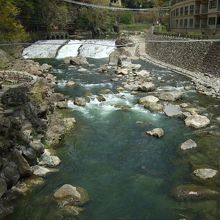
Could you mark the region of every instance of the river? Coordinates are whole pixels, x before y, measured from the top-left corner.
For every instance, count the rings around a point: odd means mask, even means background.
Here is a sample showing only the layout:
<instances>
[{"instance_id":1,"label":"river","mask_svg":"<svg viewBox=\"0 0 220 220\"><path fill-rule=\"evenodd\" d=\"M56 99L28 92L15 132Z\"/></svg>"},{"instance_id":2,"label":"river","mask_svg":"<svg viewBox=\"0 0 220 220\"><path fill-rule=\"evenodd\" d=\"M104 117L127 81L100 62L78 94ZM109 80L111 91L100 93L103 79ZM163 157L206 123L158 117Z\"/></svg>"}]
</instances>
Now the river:
<instances>
[{"instance_id":1,"label":"river","mask_svg":"<svg viewBox=\"0 0 220 220\"><path fill-rule=\"evenodd\" d=\"M85 72L80 72L77 68L65 66L62 60L48 59L46 63L53 64L55 74L60 83L56 87L56 91L63 93L69 100L69 110L66 114L75 117L77 122L76 126L56 149L57 154L62 161L58 172L47 175L45 184L34 189L32 193L18 200L14 214L7 216L7 220L53 220L66 219L89 220L164 220L191 219L195 220L220 219L219 200L207 200L195 202L177 202L172 196L172 190L178 185L195 182L192 176L193 167L209 166L218 169L219 165L218 161L220 153L220 147L219 136L211 135L209 131L219 131L219 124L214 120L220 113L218 100L197 94L194 89L185 91L182 102L189 102L199 109L202 113L212 119L212 126L199 132L185 126L184 120L176 118L170 118L161 113L152 113L137 104L139 98L144 94L118 93L116 89L120 83L111 81L111 74L99 74L96 69L102 64L106 63L106 59L89 59L90 64L95 64ZM65 183L83 187L87 190L90 196L90 201L85 207L85 211L76 217L64 217L59 214L58 209L52 199L54 191ZM187 86L192 86L189 79L169 70L139 61L135 61L141 64L143 69L147 69L153 73L155 78L160 77L165 81L155 82L160 91L172 89L181 90ZM190 153L182 153L179 145L189 138L193 139L199 144L199 149ZM78 96L84 96L85 94L90 95L91 102L84 107L75 106L71 100ZM145 135L145 132L159 126L165 130L165 136L160 139ZM111 89L113 94L105 95L106 101L99 103L95 96L102 89ZM72 79L80 85L74 88L66 87L65 82Z\"/></svg>"}]
</instances>

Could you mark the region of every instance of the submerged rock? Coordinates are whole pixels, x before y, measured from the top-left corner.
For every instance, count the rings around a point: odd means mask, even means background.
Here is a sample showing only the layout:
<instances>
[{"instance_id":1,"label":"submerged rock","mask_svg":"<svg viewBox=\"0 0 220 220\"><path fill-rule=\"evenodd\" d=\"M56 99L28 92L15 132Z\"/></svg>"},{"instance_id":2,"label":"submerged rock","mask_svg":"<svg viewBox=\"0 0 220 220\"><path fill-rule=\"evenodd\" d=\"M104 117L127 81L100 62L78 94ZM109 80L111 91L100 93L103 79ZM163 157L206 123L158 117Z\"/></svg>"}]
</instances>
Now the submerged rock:
<instances>
[{"instance_id":1,"label":"submerged rock","mask_svg":"<svg viewBox=\"0 0 220 220\"><path fill-rule=\"evenodd\" d=\"M197 146L196 142L191 139L188 140L181 144L180 148L183 150L187 150L190 149L198 147Z\"/></svg>"},{"instance_id":2,"label":"submerged rock","mask_svg":"<svg viewBox=\"0 0 220 220\"><path fill-rule=\"evenodd\" d=\"M164 130L161 128L156 128L150 131L147 131L146 134L159 138L164 136Z\"/></svg>"},{"instance_id":3,"label":"submerged rock","mask_svg":"<svg viewBox=\"0 0 220 220\"><path fill-rule=\"evenodd\" d=\"M88 202L89 201L89 197L87 192L84 188L80 187L76 187L69 184L65 184L57 190L55 191L54 196L55 200L60 201L64 200L69 201L71 198L71 202L75 203L75 205L82 205Z\"/></svg>"},{"instance_id":4,"label":"submerged rock","mask_svg":"<svg viewBox=\"0 0 220 220\"><path fill-rule=\"evenodd\" d=\"M80 66L83 65L89 65L89 64L86 58L81 56L77 56L75 57L68 57L64 59L64 63L67 64Z\"/></svg>"},{"instance_id":5,"label":"submerged rock","mask_svg":"<svg viewBox=\"0 0 220 220\"><path fill-rule=\"evenodd\" d=\"M185 119L185 124L188 126L195 128L202 128L208 126L210 124L210 120L205 116L197 115L193 115L188 117Z\"/></svg>"},{"instance_id":6,"label":"submerged rock","mask_svg":"<svg viewBox=\"0 0 220 220\"><path fill-rule=\"evenodd\" d=\"M219 192L202 186L190 184L186 185L181 185L175 188L173 192L173 195L176 199L181 201L186 200L195 200L212 199L219 198L220 194Z\"/></svg>"},{"instance_id":7,"label":"submerged rock","mask_svg":"<svg viewBox=\"0 0 220 220\"><path fill-rule=\"evenodd\" d=\"M160 99L166 101L175 101L181 98L183 94L183 93L179 91L172 91L168 92L162 92L159 96Z\"/></svg>"},{"instance_id":8,"label":"submerged rock","mask_svg":"<svg viewBox=\"0 0 220 220\"><path fill-rule=\"evenodd\" d=\"M213 169L205 168L201 169L198 169L193 172L195 176L199 177L200 178L206 180L204 179L209 179L214 177L214 175L215 177L218 171Z\"/></svg>"}]
</instances>

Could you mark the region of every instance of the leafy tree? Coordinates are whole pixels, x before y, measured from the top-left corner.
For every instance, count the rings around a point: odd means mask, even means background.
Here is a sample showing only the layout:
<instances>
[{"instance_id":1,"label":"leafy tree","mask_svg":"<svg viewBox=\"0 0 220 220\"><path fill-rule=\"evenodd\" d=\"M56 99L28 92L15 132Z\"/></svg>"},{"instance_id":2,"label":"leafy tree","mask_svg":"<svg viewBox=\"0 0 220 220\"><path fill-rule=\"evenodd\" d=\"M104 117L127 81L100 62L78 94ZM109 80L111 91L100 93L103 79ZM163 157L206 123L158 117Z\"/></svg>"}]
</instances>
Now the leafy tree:
<instances>
[{"instance_id":1,"label":"leafy tree","mask_svg":"<svg viewBox=\"0 0 220 220\"><path fill-rule=\"evenodd\" d=\"M1 15L0 24L0 41L23 41L28 39L28 35L25 31L23 26L21 24L16 18L19 14L20 12L20 10L14 5L12 0L0 0L0 17Z\"/></svg>"}]
</instances>

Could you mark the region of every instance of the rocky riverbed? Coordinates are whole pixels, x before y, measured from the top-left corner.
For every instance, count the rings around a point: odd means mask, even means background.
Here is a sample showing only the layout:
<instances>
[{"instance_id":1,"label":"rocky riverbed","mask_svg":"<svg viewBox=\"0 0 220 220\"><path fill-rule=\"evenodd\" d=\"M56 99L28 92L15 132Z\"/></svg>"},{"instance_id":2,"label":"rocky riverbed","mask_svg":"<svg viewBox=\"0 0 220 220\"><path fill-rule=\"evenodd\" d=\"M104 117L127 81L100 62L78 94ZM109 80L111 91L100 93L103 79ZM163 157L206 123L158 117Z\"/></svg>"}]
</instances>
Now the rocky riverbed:
<instances>
[{"instance_id":1,"label":"rocky riverbed","mask_svg":"<svg viewBox=\"0 0 220 220\"><path fill-rule=\"evenodd\" d=\"M1 133L6 141L13 140L8 134L16 134L12 144L4 151L3 155L8 161L9 155L14 155L10 161L19 175L17 182L9 191L2 193L3 204L7 205L5 211L10 212L11 204L8 199L16 194L27 195L17 205L14 215L9 216L8 219L26 219L20 212L21 208L28 217L33 216L34 219L67 219L80 214L81 219L134 219L141 220L146 218L162 220L181 219L217 219L220 215L217 209L220 192L219 178L219 125L219 100L196 93L196 85L187 78L169 70L137 60L138 53L130 41L118 40L119 44L129 44L129 48L121 47L111 53L108 60L88 60L81 56L73 57L58 61L48 60L53 66L53 75L51 75L51 66L47 64L41 65L33 61L17 61L14 65L16 71L2 72L2 84L1 113L3 119L20 120L20 127L12 121L13 125ZM70 134L61 146L65 146L51 152L43 148L58 144L68 130ZM46 173L59 171L47 177L47 183L43 186ZM2 190L7 182L2 174ZM47 207L35 212L32 207ZM25 165L31 169L24 170L19 164ZM31 177L24 179L20 171ZM8 171L5 167L1 165L1 172ZM34 186L38 186L36 191L30 193ZM76 130L70 130L75 124ZM27 151L34 152L34 156Z\"/></svg>"},{"instance_id":2,"label":"rocky riverbed","mask_svg":"<svg viewBox=\"0 0 220 220\"><path fill-rule=\"evenodd\" d=\"M44 183L44 177L51 172L58 172L57 168L61 162L57 156L53 155L46 149L58 144L63 137L75 124L75 118L65 118L60 108L61 104L66 102L65 97L61 94L54 92L54 85L57 83L55 78L51 73L53 67L47 64L40 65L39 63L29 60L16 59L11 62L6 70L0 70L0 162L0 193L1 201L0 203L1 215L5 215L10 214L13 210L12 200L16 199L20 195L24 195L33 189L31 187Z\"/></svg>"}]
</instances>

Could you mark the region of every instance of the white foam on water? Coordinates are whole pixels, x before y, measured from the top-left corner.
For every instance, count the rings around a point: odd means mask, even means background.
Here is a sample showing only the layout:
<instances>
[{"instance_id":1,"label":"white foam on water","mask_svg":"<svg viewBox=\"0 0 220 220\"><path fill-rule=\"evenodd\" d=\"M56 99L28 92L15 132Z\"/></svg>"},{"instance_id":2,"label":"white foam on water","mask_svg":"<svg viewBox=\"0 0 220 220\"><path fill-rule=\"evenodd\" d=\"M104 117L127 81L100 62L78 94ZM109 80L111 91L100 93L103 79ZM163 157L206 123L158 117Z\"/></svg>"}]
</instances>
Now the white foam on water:
<instances>
[{"instance_id":1,"label":"white foam on water","mask_svg":"<svg viewBox=\"0 0 220 220\"><path fill-rule=\"evenodd\" d=\"M94 88L103 88L104 87L111 88L114 86L110 83L99 83L95 84L81 84L82 86L89 89Z\"/></svg>"},{"instance_id":2,"label":"white foam on water","mask_svg":"<svg viewBox=\"0 0 220 220\"><path fill-rule=\"evenodd\" d=\"M42 41L38 41L23 50L22 56L26 59L43 58L55 58L56 54L57 51L60 46L66 42L66 40L46 40Z\"/></svg>"},{"instance_id":3,"label":"white foam on water","mask_svg":"<svg viewBox=\"0 0 220 220\"><path fill-rule=\"evenodd\" d=\"M114 51L115 47L115 41L113 40L87 40L83 41L82 45L79 50L80 51L80 55L86 57L94 58L96 59L105 58L109 57L110 53Z\"/></svg>"},{"instance_id":4,"label":"white foam on water","mask_svg":"<svg viewBox=\"0 0 220 220\"><path fill-rule=\"evenodd\" d=\"M168 86L161 86L157 88L157 91L179 91L184 90L184 87L180 87Z\"/></svg>"},{"instance_id":5,"label":"white foam on water","mask_svg":"<svg viewBox=\"0 0 220 220\"><path fill-rule=\"evenodd\" d=\"M27 59L30 58L55 58L57 52L58 51L57 57L56 58L59 59L63 59L70 56L74 57L78 55L80 55L84 57L87 57L96 59L105 58L109 57L110 53L115 50L115 41L113 40L71 40L66 44L67 40L46 40L42 41L38 41L33 44L30 46L24 49L23 53L23 57Z\"/></svg>"},{"instance_id":6,"label":"white foam on water","mask_svg":"<svg viewBox=\"0 0 220 220\"><path fill-rule=\"evenodd\" d=\"M78 40L71 40L68 42L69 43L65 45L60 49L56 58L59 59L63 59L67 57L74 57L78 55L78 51L80 46L82 45L82 41Z\"/></svg>"}]
</instances>

